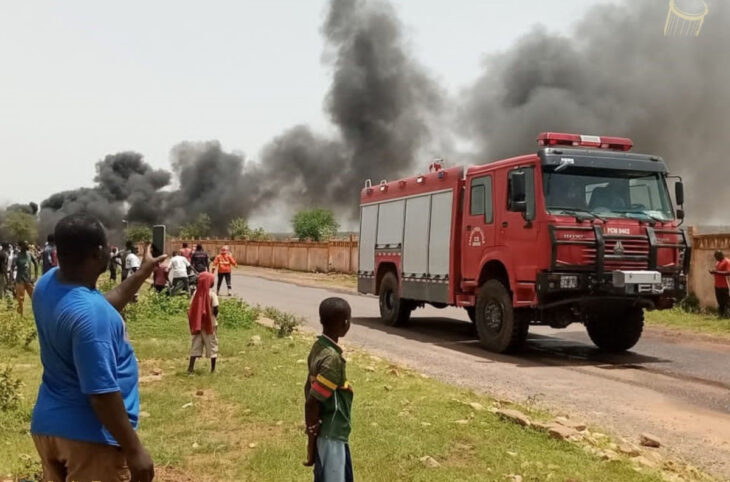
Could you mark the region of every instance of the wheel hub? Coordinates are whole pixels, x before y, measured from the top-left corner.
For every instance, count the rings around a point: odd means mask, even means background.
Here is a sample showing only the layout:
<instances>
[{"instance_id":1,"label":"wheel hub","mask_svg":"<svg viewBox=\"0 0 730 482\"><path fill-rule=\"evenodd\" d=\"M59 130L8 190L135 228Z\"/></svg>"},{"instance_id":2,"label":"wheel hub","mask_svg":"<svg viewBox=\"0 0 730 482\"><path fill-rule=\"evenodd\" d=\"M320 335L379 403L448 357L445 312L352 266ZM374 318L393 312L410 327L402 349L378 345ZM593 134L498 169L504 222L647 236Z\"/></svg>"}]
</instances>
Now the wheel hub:
<instances>
[{"instance_id":1,"label":"wheel hub","mask_svg":"<svg viewBox=\"0 0 730 482\"><path fill-rule=\"evenodd\" d=\"M501 305L495 301L489 301L486 305L484 309L485 321L486 327L490 330L495 332L499 332L502 326L503 320L503 311Z\"/></svg>"}]
</instances>

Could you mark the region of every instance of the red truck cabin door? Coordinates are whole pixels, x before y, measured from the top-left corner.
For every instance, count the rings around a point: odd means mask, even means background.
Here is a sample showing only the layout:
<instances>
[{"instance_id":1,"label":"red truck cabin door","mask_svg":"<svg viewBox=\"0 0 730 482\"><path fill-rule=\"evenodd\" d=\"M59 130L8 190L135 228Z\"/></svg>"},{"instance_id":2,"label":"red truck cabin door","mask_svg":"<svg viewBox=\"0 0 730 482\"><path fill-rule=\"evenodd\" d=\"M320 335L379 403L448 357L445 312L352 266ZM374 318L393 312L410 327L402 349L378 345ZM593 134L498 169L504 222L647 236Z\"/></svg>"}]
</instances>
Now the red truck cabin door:
<instances>
[{"instance_id":1,"label":"red truck cabin door","mask_svg":"<svg viewBox=\"0 0 730 482\"><path fill-rule=\"evenodd\" d=\"M480 264L484 251L494 246L495 241L493 177L490 173L486 175L476 175L467 179L466 192L463 218L462 235L463 242L461 262L462 275L465 281L478 280L480 268Z\"/></svg>"}]
</instances>

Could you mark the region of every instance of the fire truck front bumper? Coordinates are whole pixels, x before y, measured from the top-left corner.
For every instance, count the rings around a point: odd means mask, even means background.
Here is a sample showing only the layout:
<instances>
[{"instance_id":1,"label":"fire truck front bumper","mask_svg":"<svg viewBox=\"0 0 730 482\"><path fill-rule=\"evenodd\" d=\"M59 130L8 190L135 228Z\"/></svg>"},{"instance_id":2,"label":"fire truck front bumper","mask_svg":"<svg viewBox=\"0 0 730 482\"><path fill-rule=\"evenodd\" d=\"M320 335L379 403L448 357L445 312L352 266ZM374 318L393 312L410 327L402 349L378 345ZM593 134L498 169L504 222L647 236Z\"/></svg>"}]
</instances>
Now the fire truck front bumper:
<instances>
[{"instance_id":1,"label":"fire truck front bumper","mask_svg":"<svg viewBox=\"0 0 730 482\"><path fill-rule=\"evenodd\" d=\"M631 271L615 270L599 274L591 272L549 271L538 274L537 284L538 300L543 307L599 299L624 299L644 299L651 300L652 304L658 308L670 307L677 301L685 297L687 290L686 275L678 273L661 273L657 271Z\"/></svg>"}]
</instances>

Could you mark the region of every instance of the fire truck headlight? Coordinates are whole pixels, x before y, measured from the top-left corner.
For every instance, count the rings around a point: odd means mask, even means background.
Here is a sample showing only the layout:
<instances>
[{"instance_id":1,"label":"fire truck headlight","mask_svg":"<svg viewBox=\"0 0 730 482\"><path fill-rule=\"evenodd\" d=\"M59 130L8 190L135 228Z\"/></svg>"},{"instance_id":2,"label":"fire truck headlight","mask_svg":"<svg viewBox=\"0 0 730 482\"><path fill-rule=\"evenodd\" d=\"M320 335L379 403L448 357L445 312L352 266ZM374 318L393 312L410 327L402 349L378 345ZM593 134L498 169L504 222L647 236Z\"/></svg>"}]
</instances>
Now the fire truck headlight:
<instances>
[{"instance_id":1,"label":"fire truck headlight","mask_svg":"<svg viewBox=\"0 0 730 482\"><path fill-rule=\"evenodd\" d=\"M663 277L662 280L662 287L666 290L674 290L675 288L675 281L673 277Z\"/></svg>"},{"instance_id":2,"label":"fire truck headlight","mask_svg":"<svg viewBox=\"0 0 730 482\"><path fill-rule=\"evenodd\" d=\"M574 289L578 287L578 276L574 275L561 275L560 280L560 289Z\"/></svg>"}]
</instances>

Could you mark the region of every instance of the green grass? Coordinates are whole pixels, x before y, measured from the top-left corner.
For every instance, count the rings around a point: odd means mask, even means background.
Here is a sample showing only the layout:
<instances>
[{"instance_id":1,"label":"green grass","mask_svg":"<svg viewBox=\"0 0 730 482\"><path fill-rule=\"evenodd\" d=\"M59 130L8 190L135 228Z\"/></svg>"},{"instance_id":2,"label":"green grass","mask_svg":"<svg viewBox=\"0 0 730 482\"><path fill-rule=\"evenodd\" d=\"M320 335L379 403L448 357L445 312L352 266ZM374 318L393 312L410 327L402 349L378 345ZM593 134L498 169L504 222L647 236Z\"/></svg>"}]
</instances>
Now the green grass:
<instances>
[{"instance_id":1,"label":"green grass","mask_svg":"<svg viewBox=\"0 0 730 482\"><path fill-rule=\"evenodd\" d=\"M162 380L141 384L142 410L150 415L141 419L140 436L156 461L158 480L195 481L249 480L264 481L308 480L312 472L302 466L306 440L302 432L303 386L306 376L305 360L314 337L308 334L279 338L274 331L249 322L245 312L237 313L235 327L226 326L225 304L220 319L219 337L221 349L218 374L210 376L207 361L199 360L195 377L185 374L190 339L184 314L152 308L139 308L127 325L139 360L141 376L150 375L155 368L163 371ZM506 480L506 474L520 474L526 480L661 481L657 474L635 471L625 459L608 463L586 453L579 445L550 439L547 435L503 421L487 410L476 411L463 402L477 402L488 408L496 402L489 398L427 378L364 353L349 352L348 374L355 388L354 429L351 440L356 478L361 481L401 481ZM28 347L3 345L0 351L0 365L12 364L14 376L23 380L20 407L0 414L0 475L29 475L39 468L28 428L41 373L37 340ZM426 454L436 459L442 467L429 470L418 460ZM253 334L261 336L261 346L248 345ZM144 318L148 309L156 314L156 318Z\"/></svg>"},{"instance_id":2,"label":"green grass","mask_svg":"<svg viewBox=\"0 0 730 482\"><path fill-rule=\"evenodd\" d=\"M646 312L646 321L648 325L663 327L676 330L693 332L703 334L710 335L730 340L730 319L720 319L716 315L707 313L689 313L678 308L675 308L670 310Z\"/></svg>"}]
</instances>

